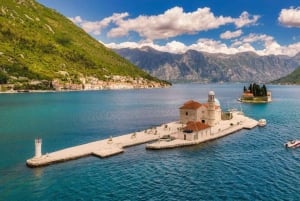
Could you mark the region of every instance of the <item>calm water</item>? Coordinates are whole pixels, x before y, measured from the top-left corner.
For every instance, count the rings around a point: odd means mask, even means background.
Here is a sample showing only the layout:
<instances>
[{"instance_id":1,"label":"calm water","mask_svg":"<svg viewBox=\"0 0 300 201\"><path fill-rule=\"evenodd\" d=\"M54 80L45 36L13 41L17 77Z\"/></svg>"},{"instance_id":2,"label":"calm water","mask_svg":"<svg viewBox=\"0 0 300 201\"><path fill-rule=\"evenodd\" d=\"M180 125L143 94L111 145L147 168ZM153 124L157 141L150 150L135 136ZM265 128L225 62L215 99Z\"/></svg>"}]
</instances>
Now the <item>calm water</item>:
<instances>
[{"instance_id":1,"label":"calm water","mask_svg":"<svg viewBox=\"0 0 300 201\"><path fill-rule=\"evenodd\" d=\"M244 84L205 85L193 84L177 85L166 89L83 92L28 94L0 94L0 200L154 200L296 200L300 200L300 149L288 150L283 147L283 143L290 139L300 138L300 86L268 86L272 90L274 102L267 104L241 104L235 101L243 89ZM269 124L265 127L247 130L213 141L190 147L157 151L145 150L145 144L126 149L125 153L105 159L89 157L36 169L26 168L25 160L34 155L34 138L40 136L43 140L43 153L50 152L63 148L123 134L148 128L178 119L178 109L182 103L190 99L206 102L208 90L214 90L224 109L235 107L243 110L245 114L255 119L266 118Z\"/></svg>"}]
</instances>

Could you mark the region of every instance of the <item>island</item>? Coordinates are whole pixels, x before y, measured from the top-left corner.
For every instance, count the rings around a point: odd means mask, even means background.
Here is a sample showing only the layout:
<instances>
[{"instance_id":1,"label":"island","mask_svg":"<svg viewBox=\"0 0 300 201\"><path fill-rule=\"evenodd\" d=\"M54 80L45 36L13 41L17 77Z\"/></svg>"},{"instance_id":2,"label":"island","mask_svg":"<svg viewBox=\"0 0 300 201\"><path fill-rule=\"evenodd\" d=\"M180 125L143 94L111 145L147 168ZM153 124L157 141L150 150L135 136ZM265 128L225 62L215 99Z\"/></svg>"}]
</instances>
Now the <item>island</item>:
<instances>
[{"instance_id":1,"label":"island","mask_svg":"<svg viewBox=\"0 0 300 201\"><path fill-rule=\"evenodd\" d=\"M35 155L26 161L27 166L33 168L48 165L55 163L62 162L79 158L92 155L98 157L103 158L123 153L125 148L128 147L146 143L146 149L157 150L196 145L205 142L226 136L227 135L235 133L240 130L245 129L252 129L258 125L258 121L255 120L246 116L240 111L234 110L222 111L219 100L215 96L214 90L208 93L208 98L207 102L201 103L197 101L193 100L186 101L179 109L179 120L144 130L119 136L112 136L108 138L72 147L67 148L50 153L42 154L42 139L40 138L35 139Z\"/></svg>"},{"instance_id":2,"label":"island","mask_svg":"<svg viewBox=\"0 0 300 201\"><path fill-rule=\"evenodd\" d=\"M264 83L261 87L260 85L255 83L251 83L247 89L245 85L244 87L242 96L237 100L244 103L267 103L272 101L271 92L267 90L267 88Z\"/></svg>"}]
</instances>

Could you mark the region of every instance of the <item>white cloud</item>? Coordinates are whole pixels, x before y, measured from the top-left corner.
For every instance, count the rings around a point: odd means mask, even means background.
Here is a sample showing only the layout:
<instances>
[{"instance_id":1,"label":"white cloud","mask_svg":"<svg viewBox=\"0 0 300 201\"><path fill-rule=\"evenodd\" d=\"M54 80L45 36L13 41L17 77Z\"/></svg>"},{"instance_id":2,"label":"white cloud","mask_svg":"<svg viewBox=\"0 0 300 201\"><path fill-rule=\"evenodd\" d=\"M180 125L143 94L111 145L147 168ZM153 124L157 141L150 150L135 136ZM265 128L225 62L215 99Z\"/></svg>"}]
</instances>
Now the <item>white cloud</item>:
<instances>
[{"instance_id":1,"label":"white cloud","mask_svg":"<svg viewBox=\"0 0 300 201\"><path fill-rule=\"evenodd\" d=\"M293 56L300 52L300 42L292 44L291 44L287 46L283 47L283 49L282 54L289 55Z\"/></svg>"},{"instance_id":2,"label":"white cloud","mask_svg":"<svg viewBox=\"0 0 300 201\"><path fill-rule=\"evenodd\" d=\"M167 10L162 14L146 16L147 15L141 15L134 18L129 18L129 13L116 13L99 21L87 21L78 16L69 19L75 23L82 27L86 32L98 35L105 29L108 37L122 37L126 36L131 37L131 32L137 33L142 40L139 42L125 42L117 44L113 42L105 45L111 48L141 48L145 46L151 47L160 51L176 53L183 53L190 49L212 53L234 54L239 52L252 51L260 55L280 54L292 56L300 52L300 42L284 46L282 46L271 36L263 34L250 34L241 38L242 33L241 27L257 25L260 15L252 15L245 11L238 17L234 18L230 16L215 16L213 12L208 7L200 8L192 12L184 12L183 8L179 7L174 7ZM201 38L193 44L187 45L179 41L174 40L163 45L156 44L154 40L163 39L168 39L186 34L196 34L200 32L218 28L230 24L235 25L238 30L234 31L227 31L219 35L221 39L235 39L232 41L226 41L226 43L220 40L207 39ZM278 19L281 24L291 27L300 27L300 8L291 8L289 9L282 9Z\"/></svg>"},{"instance_id":3,"label":"white cloud","mask_svg":"<svg viewBox=\"0 0 300 201\"><path fill-rule=\"evenodd\" d=\"M271 36L270 36L263 34L257 35L259 34L250 34L247 36L242 38L242 41L246 43L253 43L258 41L269 42L274 40L275 39Z\"/></svg>"},{"instance_id":4,"label":"white cloud","mask_svg":"<svg viewBox=\"0 0 300 201\"><path fill-rule=\"evenodd\" d=\"M241 44L251 44L249 45L259 42L257 43L262 43L264 49L258 50L254 48L253 48L252 52L253 51L260 55L268 55L272 54L277 55L283 54L283 48L285 47L282 47L276 42L272 36L270 36L263 34L259 35L255 34L249 34L248 36L244 37L240 40ZM236 44L232 45L235 46L235 45Z\"/></svg>"},{"instance_id":5,"label":"white cloud","mask_svg":"<svg viewBox=\"0 0 300 201\"><path fill-rule=\"evenodd\" d=\"M172 52L177 52L183 53L188 50L187 49L186 45L180 42L176 41L171 41L173 42L170 42L165 45L165 50L163 51Z\"/></svg>"},{"instance_id":6,"label":"white cloud","mask_svg":"<svg viewBox=\"0 0 300 201\"><path fill-rule=\"evenodd\" d=\"M222 16L215 16L208 7L200 8L193 12L184 12L183 8L179 7L174 7L167 10L162 14L149 16L141 15L135 18L131 18L127 19L128 13L113 14L113 16L105 18L100 21L96 21L92 22L83 20L78 16L74 18L70 18L71 20L79 25L86 31L97 35L100 34L102 29L107 27L111 22L114 26L107 33L107 37L122 37L128 35L131 31L138 33L140 37L149 40L166 39L186 34L195 34L199 32L218 28L221 26L228 24L235 24L239 28L246 26L255 24L259 18L258 14L253 16L244 11L238 18L233 18L229 16L226 17Z\"/></svg>"},{"instance_id":7,"label":"white cloud","mask_svg":"<svg viewBox=\"0 0 300 201\"><path fill-rule=\"evenodd\" d=\"M235 50L238 52L236 53L245 52L255 52L257 53L254 47L249 43L239 43L241 44L237 46Z\"/></svg>"},{"instance_id":8,"label":"white cloud","mask_svg":"<svg viewBox=\"0 0 300 201\"><path fill-rule=\"evenodd\" d=\"M238 52L236 50L228 48L227 46L219 41L217 41L209 39L199 39L196 43L189 46L177 41L173 41L165 44L166 45L157 45L152 42L153 43L137 43L133 42L129 43L122 43L118 44L114 43L106 44L105 45L110 48L114 48L118 49L121 48L141 48L147 46L148 46L160 51L174 53L183 53L187 51L188 50L194 50L207 52L212 53L225 53L229 54Z\"/></svg>"},{"instance_id":9,"label":"white cloud","mask_svg":"<svg viewBox=\"0 0 300 201\"><path fill-rule=\"evenodd\" d=\"M121 20L123 18L128 16L128 13L116 13L111 16L103 19L104 20L98 21L88 21L84 20L79 16L74 17L76 18L69 18L72 22L82 27L86 32L91 33L96 35L100 35L101 34L101 30L105 28L111 23L116 23Z\"/></svg>"},{"instance_id":10,"label":"white cloud","mask_svg":"<svg viewBox=\"0 0 300 201\"><path fill-rule=\"evenodd\" d=\"M200 39L194 44L190 45L189 49L193 49L194 50L206 52L213 53L222 53L227 52L227 54L231 54L233 50L234 49L231 49L225 44L220 41L218 41L210 39Z\"/></svg>"},{"instance_id":11,"label":"white cloud","mask_svg":"<svg viewBox=\"0 0 300 201\"><path fill-rule=\"evenodd\" d=\"M113 49L131 48L133 49L136 48L140 48L144 46L145 46L145 45L134 42L124 42L122 43L118 43L120 44L115 43L103 44L106 46ZM149 45L150 47L152 46L150 45Z\"/></svg>"},{"instance_id":12,"label":"white cloud","mask_svg":"<svg viewBox=\"0 0 300 201\"><path fill-rule=\"evenodd\" d=\"M272 55L270 54L279 55L284 55L293 56L299 52L300 52L300 42L296 43L286 46L282 46L275 41L273 37L264 34L260 35L254 34L249 34L249 35L236 40L232 44L228 45L220 41L209 39L200 39L195 43L188 46L178 41L174 41L167 43L164 45L158 45L151 42L143 42L138 43L134 42L127 42L118 44L114 43L106 44L105 45L110 48L141 48L145 46L148 46L160 51L175 53L182 53L188 50L193 50L206 52L211 53L236 54L236 53L245 52L249 51L257 53L259 55ZM255 49L254 43L262 43L263 49Z\"/></svg>"},{"instance_id":13,"label":"white cloud","mask_svg":"<svg viewBox=\"0 0 300 201\"><path fill-rule=\"evenodd\" d=\"M243 26L255 25L260 17L259 15L253 15L253 16L248 13L249 12L244 11L237 20L236 18L234 22L237 28L245 27Z\"/></svg>"},{"instance_id":14,"label":"white cloud","mask_svg":"<svg viewBox=\"0 0 300 201\"><path fill-rule=\"evenodd\" d=\"M81 17L79 16L77 16L73 18L69 18L73 23L78 24L79 24L83 21Z\"/></svg>"},{"instance_id":15,"label":"white cloud","mask_svg":"<svg viewBox=\"0 0 300 201\"><path fill-rule=\"evenodd\" d=\"M232 31L227 31L221 34L220 33L220 38L223 39L227 39L236 38L242 35L243 32L240 30L236 30L238 31L230 32Z\"/></svg>"},{"instance_id":16,"label":"white cloud","mask_svg":"<svg viewBox=\"0 0 300 201\"><path fill-rule=\"evenodd\" d=\"M115 43L103 44L106 46L110 48L116 49L127 48L133 48L131 49L137 48L150 47L155 49L159 51L175 53L183 53L188 50L188 47L184 44L180 42L176 41L174 41L170 42L165 45L161 46L153 43L154 42L147 42L143 41L138 43L136 42L125 42L117 44Z\"/></svg>"},{"instance_id":17,"label":"white cloud","mask_svg":"<svg viewBox=\"0 0 300 201\"><path fill-rule=\"evenodd\" d=\"M182 8L178 7L174 7L166 11L162 14L154 16L140 16L136 18L132 19L124 20L119 21L116 28L111 29L108 34L109 37L118 37L126 35L131 31L137 32L141 37L152 40L159 39L164 39L173 37L184 34L193 34L198 32L217 28L228 23L233 23L234 19L230 17L225 17L221 16L217 17L210 11L210 8L200 8L193 12L185 13Z\"/></svg>"},{"instance_id":18,"label":"white cloud","mask_svg":"<svg viewBox=\"0 0 300 201\"><path fill-rule=\"evenodd\" d=\"M300 7L296 8L284 9L282 9L279 15L278 20L282 25L289 27L300 27Z\"/></svg>"}]
</instances>

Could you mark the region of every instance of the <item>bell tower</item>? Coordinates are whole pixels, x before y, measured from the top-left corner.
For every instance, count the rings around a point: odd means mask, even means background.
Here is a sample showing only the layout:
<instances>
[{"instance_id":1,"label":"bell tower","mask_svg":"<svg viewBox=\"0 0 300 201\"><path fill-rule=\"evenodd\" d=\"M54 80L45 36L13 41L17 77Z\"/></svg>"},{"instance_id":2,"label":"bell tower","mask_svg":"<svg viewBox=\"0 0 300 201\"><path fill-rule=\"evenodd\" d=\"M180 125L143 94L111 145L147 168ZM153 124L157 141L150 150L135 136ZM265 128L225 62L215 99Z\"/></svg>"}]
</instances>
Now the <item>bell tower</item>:
<instances>
[{"instance_id":1,"label":"bell tower","mask_svg":"<svg viewBox=\"0 0 300 201\"><path fill-rule=\"evenodd\" d=\"M207 120L208 120L207 122L209 126L213 126L215 123L215 95L214 91L209 91L208 96L208 115Z\"/></svg>"}]
</instances>

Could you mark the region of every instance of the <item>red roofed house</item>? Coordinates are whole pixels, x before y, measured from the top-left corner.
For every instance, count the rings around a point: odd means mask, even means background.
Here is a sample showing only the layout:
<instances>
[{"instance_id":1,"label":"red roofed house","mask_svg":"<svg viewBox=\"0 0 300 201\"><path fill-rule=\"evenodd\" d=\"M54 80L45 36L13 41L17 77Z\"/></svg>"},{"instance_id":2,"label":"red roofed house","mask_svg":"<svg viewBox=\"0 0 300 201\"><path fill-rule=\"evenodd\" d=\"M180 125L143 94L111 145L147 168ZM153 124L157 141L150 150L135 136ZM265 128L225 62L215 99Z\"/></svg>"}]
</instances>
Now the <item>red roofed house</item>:
<instances>
[{"instance_id":1,"label":"red roofed house","mask_svg":"<svg viewBox=\"0 0 300 201\"><path fill-rule=\"evenodd\" d=\"M178 133L178 138L184 140L195 140L202 139L209 136L211 133L211 126L208 125L200 122L189 121L188 123L187 121L186 127L183 128L183 132Z\"/></svg>"},{"instance_id":2,"label":"red roofed house","mask_svg":"<svg viewBox=\"0 0 300 201\"><path fill-rule=\"evenodd\" d=\"M202 112L203 106L203 105L195 101L191 100L185 103L184 104L184 105L179 108L180 110L180 122L182 123L186 123L190 121L196 121L200 118L198 118Z\"/></svg>"}]
</instances>

